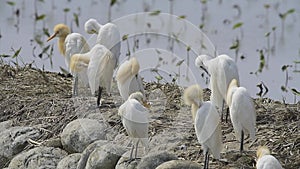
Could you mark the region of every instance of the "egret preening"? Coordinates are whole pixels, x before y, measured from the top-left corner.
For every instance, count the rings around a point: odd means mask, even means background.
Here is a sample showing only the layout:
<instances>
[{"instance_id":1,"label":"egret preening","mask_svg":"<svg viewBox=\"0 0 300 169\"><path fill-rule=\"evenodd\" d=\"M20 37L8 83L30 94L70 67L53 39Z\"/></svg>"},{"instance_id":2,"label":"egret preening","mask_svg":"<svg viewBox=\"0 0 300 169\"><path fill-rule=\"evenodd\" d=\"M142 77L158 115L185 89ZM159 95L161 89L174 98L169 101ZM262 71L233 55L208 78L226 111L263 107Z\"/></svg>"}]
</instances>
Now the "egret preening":
<instances>
[{"instance_id":1,"label":"egret preening","mask_svg":"<svg viewBox=\"0 0 300 169\"><path fill-rule=\"evenodd\" d=\"M94 95L97 89L98 91L97 105L98 107L102 104L100 102L101 100L101 96L103 88L105 88L108 94L109 93L110 93L112 78L113 76L114 62L112 54L105 46L98 44L96 44L89 52L82 54L76 54L72 56L71 61L71 67L73 71L75 71L80 70L83 66L83 68L87 68L87 72L88 80L92 95L93 93Z\"/></svg>"},{"instance_id":2,"label":"egret preening","mask_svg":"<svg viewBox=\"0 0 300 169\"><path fill-rule=\"evenodd\" d=\"M122 96L123 100L127 100L130 94L135 92L139 91L144 94L144 89L143 84L141 78L138 74L140 67L140 66L137 59L134 57L133 56L130 60L126 60L125 62L121 64L117 72L116 78L119 91L121 96Z\"/></svg>"},{"instance_id":3,"label":"egret preening","mask_svg":"<svg viewBox=\"0 0 300 169\"><path fill-rule=\"evenodd\" d=\"M64 24L57 24L54 28L54 33L46 40L49 41L54 38L57 37L59 38L58 43L58 47L60 52L65 58L65 62L69 72L70 70L70 63L71 57L75 54L80 53L84 53L89 52L90 48L85 39L81 34L77 33L70 33L70 30L68 26ZM75 76L74 78L73 95L77 95L78 75L76 74L72 74Z\"/></svg>"},{"instance_id":4,"label":"egret preening","mask_svg":"<svg viewBox=\"0 0 300 169\"><path fill-rule=\"evenodd\" d=\"M115 69L117 66L120 54L121 42L120 44L121 38L120 33L118 28L115 24L111 23L107 23L104 25L99 24L96 19L89 19L85 24L85 31L90 34L98 34L96 43L99 44L103 45L110 50L113 54L113 58L115 62Z\"/></svg>"},{"instance_id":5,"label":"egret preening","mask_svg":"<svg viewBox=\"0 0 300 169\"><path fill-rule=\"evenodd\" d=\"M283 169L280 163L274 156L270 155L270 150L265 146L260 146L257 150L257 157L256 168L259 169Z\"/></svg>"},{"instance_id":6,"label":"egret preening","mask_svg":"<svg viewBox=\"0 0 300 169\"><path fill-rule=\"evenodd\" d=\"M130 155L130 159L132 159L132 155L134 150L134 146L136 148L135 155L135 159L137 156L137 151L139 142L141 142L143 146L146 150L148 147L148 137L149 113L148 106L146 100L144 96L141 92L135 92L130 95L125 103L122 104L119 108L118 113L122 118L122 123L126 131L129 136L130 137L135 140L136 144L133 144Z\"/></svg>"},{"instance_id":7,"label":"egret preening","mask_svg":"<svg viewBox=\"0 0 300 169\"><path fill-rule=\"evenodd\" d=\"M239 77L238 70L237 66L233 59L228 56L223 54L224 55L220 55L215 58L213 58L207 55L201 55L196 58L195 63L196 66L202 69L209 74L210 74L210 82L211 94L210 98L211 102L217 106L220 111L221 109L221 118L223 121L223 115L224 101L226 101L227 96L227 91L229 84L230 83L232 79L237 79L239 82Z\"/></svg>"},{"instance_id":8,"label":"egret preening","mask_svg":"<svg viewBox=\"0 0 300 169\"><path fill-rule=\"evenodd\" d=\"M215 159L220 159L220 153L222 149L222 136L219 114L217 110L213 104L209 101L203 103L203 93L202 88L198 85L193 85L189 87L184 91L184 100L186 105L191 106L191 110L195 129L198 141L202 146L204 155L205 155L204 168L208 169L209 159L209 152L211 152Z\"/></svg>"},{"instance_id":9,"label":"egret preening","mask_svg":"<svg viewBox=\"0 0 300 169\"><path fill-rule=\"evenodd\" d=\"M235 79L233 79L230 84L228 88L227 99L227 103L229 107L230 112L230 116L233 126L235 133L236 138L241 141L240 142L240 151L242 154L243 148L244 134L250 134L251 141L255 139L255 135L256 117L255 109L253 101L251 97L248 93L246 89L246 88L238 86L238 81Z\"/></svg>"}]
</instances>

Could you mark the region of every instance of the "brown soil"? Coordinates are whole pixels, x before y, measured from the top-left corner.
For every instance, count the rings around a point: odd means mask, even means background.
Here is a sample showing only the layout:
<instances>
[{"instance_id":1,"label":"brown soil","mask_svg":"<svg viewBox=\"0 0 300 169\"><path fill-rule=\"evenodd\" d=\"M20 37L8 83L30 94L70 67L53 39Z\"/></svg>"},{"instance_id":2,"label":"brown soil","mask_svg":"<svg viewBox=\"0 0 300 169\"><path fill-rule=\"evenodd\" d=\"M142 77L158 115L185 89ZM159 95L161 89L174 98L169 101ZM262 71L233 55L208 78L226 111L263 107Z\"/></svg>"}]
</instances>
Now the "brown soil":
<instances>
[{"instance_id":1,"label":"brown soil","mask_svg":"<svg viewBox=\"0 0 300 169\"><path fill-rule=\"evenodd\" d=\"M43 134L37 142L42 142L49 139L58 137L64 127L71 121L79 117L75 112L76 106L72 97L72 78L61 74L50 72L45 72L38 69L31 68L30 65L20 68L13 67L1 64L0 67L0 122L8 120L13 120L13 125L28 126L35 126L40 128ZM253 142L246 139L245 151L242 155L238 152L239 148L239 142L235 140L231 123L222 122L222 126L224 145L224 149L221 155L221 161L211 160L209 165L213 168L254 168L255 164L255 151L259 145L267 145L275 157L280 160L284 168L293 169L300 167L300 134L299 130L300 122L300 101L296 104L286 104L266 98L257 98L255 102L257 117L257 139ZM197 141L191 121L190 109L183 104L182 98L183 88L177 86L173 84L160 84L154 83L145 83L147 96L152 97L154 92L158 90L163 92L160 107L155 111L160 113L159 117L154 112L149 131L150 137L154 137L167 129L176 122L178 121L178 114L184 110L188 120L179 121L188 128L183 128L184 135L184 139L177 143L179 148L175 148L171 151L182 159L194 161L200 163L204 162L200 144ZM107 112L108 122L114 129L118 129L121 134L124 130L117 114L118 107L121 103L121 99L115 87L111 97L103 96L112 106L101 108ZM208 100L210 91L205 88L205 100ZM28 149L33 147L34 145L29 144Z\"/></svg>"}]
</instances>

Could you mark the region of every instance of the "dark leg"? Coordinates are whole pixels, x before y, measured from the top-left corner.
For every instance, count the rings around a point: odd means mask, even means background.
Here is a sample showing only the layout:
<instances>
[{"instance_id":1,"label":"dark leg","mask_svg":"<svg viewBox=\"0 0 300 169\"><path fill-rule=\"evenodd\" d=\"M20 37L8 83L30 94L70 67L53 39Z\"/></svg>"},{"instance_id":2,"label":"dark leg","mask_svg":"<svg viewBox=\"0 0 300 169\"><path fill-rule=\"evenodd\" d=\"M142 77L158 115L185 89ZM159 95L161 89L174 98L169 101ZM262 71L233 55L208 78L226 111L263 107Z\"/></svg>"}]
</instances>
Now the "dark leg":
<instances>
[{"instance_id":1,"label":"dark leg","mask_svg":"<svg viewBox=\"0 0 300 169\"><path fill-rule=\"evenodd\" d=\"M132 160L133 159L132 156L133 155L134 145L132 145L132 147L129 160Z\"/></svg>"},{"instance_id":2,"label":"dark leg","mask_svg":"<svg viewBox=\"0 0 300 169\"><path fill-rule=\"evenodd\" d=\"M226 110L225 122L227 123L228 122L229 110L229 106Z\"/></svg>"},{"instance_id":3,"label":"dark leg","mask_svg":"<svg viewBox=\"0 0 300 169\"><path fill-rule=\"evenodd\" d=\"M223 111L225 103L225 101L223 99L221 110L221 122L225 121L223 119ZM226 122L227 122L227 121L226 120Z\"/></svg>"},{"instance_id":4,"label":"dark leg","mask_svg":"<svg viewBox=\"0 0 300 169\"><path fill-rule=\"evenodd\" d=\"M244 137L244 133L242 129L241 134L241 138L240 151L241 155L243 151L243 145Z\"/></svg>"},{"instance_id":5,"label":"dark leg","mask_svg":"<svg viewBox=\"0 0 300 169\"><path fill-rule=\"evenodd\" d=\"M101 106L100 103L102 90L103 88L99 86L98 93L97 103L97 107L100 107Z\"/></svg>"},{"instance_id":6,"label":"dark leg","mask_svg":"<svg viewBox=\"0 0 300 169\"><path fill-rule=\"evenodd\" d=\"M139 140L138 138L136 145L135 158L136 160L137 156L137 154L138 148Z\"/></svg>"},{"instance_id":7,"label":"dark leg","mask_svg":"<svg viewBox=\"0 0 300 169\"><path fill-rule=\"evenodd\" d=\"M208 169L209 159L209 153L208 150L205 154L204 168L204 169Z\"/></svg>"}]
</instances>

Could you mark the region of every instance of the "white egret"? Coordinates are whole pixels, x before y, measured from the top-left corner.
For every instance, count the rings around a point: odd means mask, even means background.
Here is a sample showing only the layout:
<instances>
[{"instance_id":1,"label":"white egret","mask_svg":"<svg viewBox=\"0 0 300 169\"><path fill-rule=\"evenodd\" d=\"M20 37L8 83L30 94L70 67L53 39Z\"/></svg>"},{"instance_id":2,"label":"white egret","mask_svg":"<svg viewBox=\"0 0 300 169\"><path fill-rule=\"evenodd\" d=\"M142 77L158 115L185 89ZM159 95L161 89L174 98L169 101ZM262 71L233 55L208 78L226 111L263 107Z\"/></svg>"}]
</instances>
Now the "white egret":
<instances>
[{"instance_id":1,"label":"white egret","mask_svg":"<svg viewBox=\"0 0 300 169\"><path fill-rule=\"evenodd\" d=\"M193 85L189 87L184 91L184 100L186 104L191 107L192 116L194 121L194 125L198 141L202 145L204 156L205 154L204 168L208 168L209 160L209 153L210 151L215 159L220 159L220 153L222 149L222 137L221 126L219 120L220 120L218 112L214 105L209 101L203 102L203 93L202 88L198 85Z\"/></svg>"},{"instance_id":2,"label":"white egret","mask_svg":"<svg viewBox=\"0 0 300 169\"><path fill-rule=\"evenodd\" d=\"M85 31L90 34L98 34L96 42L98 44L104 45L107 48L112 52L114 57L113 58L115 62L115 69L117 66L120 54L121 42L120 44L121 38L120 33L118 28L115 24L111 23L107 23L103 25L99 24L96 19L89 19L89 20L85 22Z\"/></svg>"},{"instance_id":3,"label":"white egret","mask_svg":"<svg viewBox=\"0 0 300 169\"><path fill-rule=\"evenodd\" d=\"M127 132L129 136L130 137L135 140L135 149L136 147L135 155L135 159L137 156L137 151L139 142L141 142L143 146L146 150L148 147L148 139L149 111L147 108L149 107L144 96L141 92L135 92L130 95L125 103L122 104L119 108L118 113L122 118L122 123ZM133 144L130 155L130 159L132 159L133 149L134 151L134 146Z\"/></svg>"},{"instance_id":4,"label":"white egret","mask_svg":"<svg viewBox=\"0 0 300 169\"><path fill-rule=\"evenodd\" d=\"M221 109L221 118L223 121L223 116L224 100L226 101L227 96L227 91L229 84L230 83L232 79L237 79L239 82L239 77L238 70L237 66L233 59L228 56L224 54L220 55L215 58L213 58L207 55L201 55L196 58L195 63L196 66L202 69L207 73L210 74L210 82L211 94L210 98L211 102L217 106L220 111Z\"/></svg>"},{"instance_id":5,"label":"white egret","mask_svg":"<svg viewBox=\"0 0 300 169\"><path fill-rule=\"evenodd\" d=\"M258 157L256 164L256 168L259 169L283 169L283 168L280 163L274 156L270 155L270 150L265 146L260 146L257 151L257 159Z\"/></svg>"},{"instance_id":6,"label":"white egret","mask_svg":"<svg viewBox=\"0 0 300 169\"><path fill-rule=\"evenodd\" d=\"M88 80L92 95L96 93L97 88L98 90L97 106L100 106L101 94L104 87L108 93L110 93L112 78L113 76L114 62L112 54L105 46L98 44L96 44L89 52L82 54L76 54L72 56L71 61L71 70L76 72L77 71L83 68L87 68L87 72Z\"/></svg>"},{"instance_id":7,"label":"white egret","mask_svg":"<svg viewBox=\"0 0 300 169\"><path fill-rule=\"evenodd\" d=\"M143 84L141 78L138 73L140 68L140 66L137 59L134 57L133 56L130 60L126 60L125 62L121 64L117 72L116 78L119 91L121 96L122 96L123 100L127 100L130 94L135 92L138 91L139 91L144 94L144 89Z\"/></svg>"},{"instance_id":8,"label":"white egret","mask_svg":"<svg viewBox=\"0 0 300 169\"><path fill-rule=\"evenodd\" d=\"M65 62L69 70L67 71L70 71L70 63L71 57L75 54L80 53L84 53L89 52L90 48L85 39L81 34L77 33L71 33L69 28L67 25L63 24L57 24L54 28L54 32L47 40L47 42L56 37L58 37L59 38L58 43L58 47L60 52L65 58ZM76 74L72 74L74 75L74 79L73 94L77 96L78 75ZM85 81L85 79L82 80ZM80 76L83 77L85 76Z\"/></svg>"},{"instance_id":9,"label":"white egret","mask_svg":"<svg viewBox=\"0 0 300 169\"><path fill-rule=\"evenodd\" d=\"M243 148L244 134L250 134L251 141L255 139L255 135L256 117L255 109L253 101L251 97L248 93L246 89L246 88L238 86L238 81L235 79L233 79L230 84L228 88L227 98L227 102L229 107L230 112L230 116L233 126L235 133L236 138L241 141L240 146L240 152L242 152Z\"/></svg>"}]
</instances>

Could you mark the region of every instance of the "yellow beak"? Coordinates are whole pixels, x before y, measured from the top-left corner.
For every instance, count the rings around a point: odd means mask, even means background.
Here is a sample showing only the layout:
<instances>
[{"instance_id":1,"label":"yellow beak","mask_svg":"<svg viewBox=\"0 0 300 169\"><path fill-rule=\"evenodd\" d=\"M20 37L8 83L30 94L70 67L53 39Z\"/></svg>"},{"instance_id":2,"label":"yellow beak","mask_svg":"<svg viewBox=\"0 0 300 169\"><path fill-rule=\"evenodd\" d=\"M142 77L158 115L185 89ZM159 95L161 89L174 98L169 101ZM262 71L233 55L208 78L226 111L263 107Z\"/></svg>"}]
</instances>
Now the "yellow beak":
<instances>
[{"instance_id":1,"label":"yellow beak","mask_svg":"<svg viewBox=\"0 0 300 169\"><path fill-rule=\"evenodd\" d=\"M58 32L55 33L48 38L47 41L47 42L56 37L57 33Z\"/></svg>"},{"instance_id":2,"label":"yellow beak","mask_svg":"<svg viewBox=\"0 0 300 169\"><path fill-rule=\"evenodd\" d=\"M143 101L143 106L149 109L151 107L149 103L147 101Z\"/></svg>"}]
</instances>

